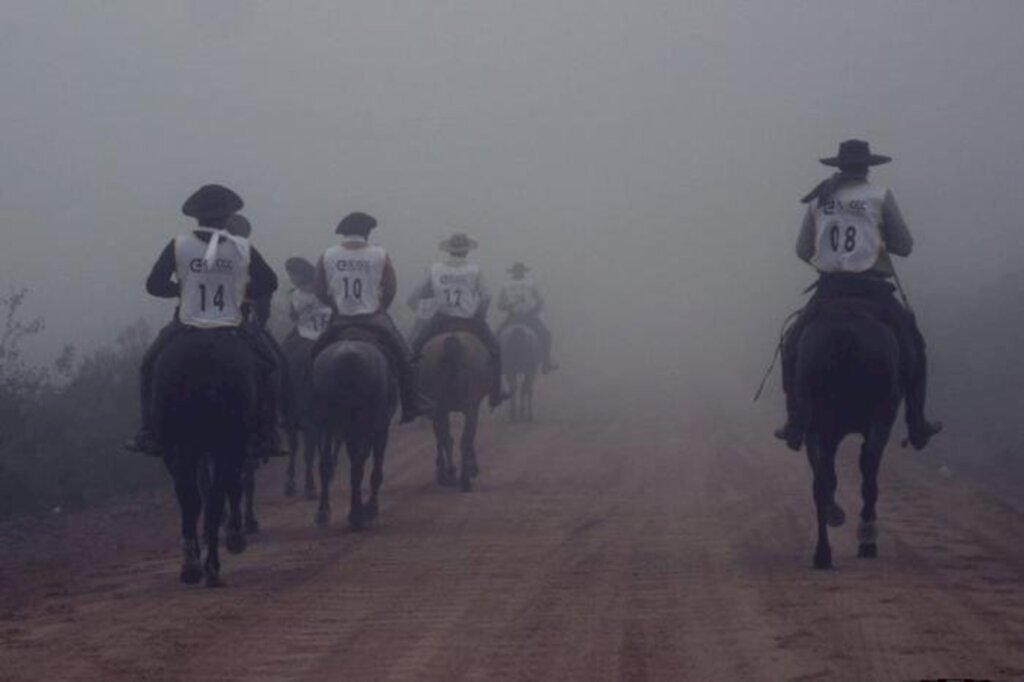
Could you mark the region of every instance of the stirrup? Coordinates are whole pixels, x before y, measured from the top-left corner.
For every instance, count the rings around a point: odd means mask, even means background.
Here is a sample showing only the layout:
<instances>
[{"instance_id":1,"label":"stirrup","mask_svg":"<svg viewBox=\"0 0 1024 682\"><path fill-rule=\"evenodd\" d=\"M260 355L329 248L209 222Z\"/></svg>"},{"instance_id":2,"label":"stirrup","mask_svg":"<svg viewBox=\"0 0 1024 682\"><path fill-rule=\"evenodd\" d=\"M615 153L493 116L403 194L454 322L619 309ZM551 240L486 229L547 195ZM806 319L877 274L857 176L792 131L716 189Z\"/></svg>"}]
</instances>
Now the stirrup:
<instances>
[{"instance_id":1,"label":"stirrup","mask_svg":"<svg viewBox=\"0 0 1024 682\"><path fill-rule=\"evenodd\" d=\"M787 422L784 426L779 428L774 431L774 436L778 439L784 441L787 446L792 450L799 451L803 444L803 433L798 429L794 427L791 423Z\"/></svg>"}]
</instances>

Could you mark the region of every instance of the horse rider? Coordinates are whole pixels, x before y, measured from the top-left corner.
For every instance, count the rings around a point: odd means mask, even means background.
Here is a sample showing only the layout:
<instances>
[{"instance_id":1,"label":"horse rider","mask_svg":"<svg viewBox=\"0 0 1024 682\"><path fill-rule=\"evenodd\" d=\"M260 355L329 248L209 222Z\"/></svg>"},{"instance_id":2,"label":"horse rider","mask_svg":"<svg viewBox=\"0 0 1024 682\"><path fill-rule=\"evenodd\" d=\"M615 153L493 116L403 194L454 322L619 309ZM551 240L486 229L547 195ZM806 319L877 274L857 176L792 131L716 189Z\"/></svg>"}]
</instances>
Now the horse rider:
<instances>
[{"instance_id":1,"label":"horse rider","mask_svg":"<svg viewBox=\"0 0 1024 682\"><path fill-rule=\"evenodd\" d=\"M453 329L468 331L478 337L490 354L492 372L489 399L490 407L495 408L511 395L502 391L501 351L499 342L485 320L490 301L490 296L478 265L468 262L468 252L478 247L477 242L464 233L458 231L440 243L439 249L448 254L447 258L429 265L423 280L408 300L409 307L420 313L427 307L433 309L433 313L413 340L413 352L418 357L428 340L434 336Z\"/></svg>"},{"instance_id":2,"label":"horse rider","mask_svg":"<svg viewBox=\"0 0 1024 682\"><path fill-rule=\"evenodd\" d=\"M542 354L541 372L546 374L557 369L559 365L551 363L551 336L550 332L539 316L544 304L543 300L534 281L525 277L530 268L518 261L509 268L510 279L505 281L500 292L497 305L498 310L507 314L497 331L498 337L510 324L521 324L531 329L536 335L540 343Z\"/></svg>"},{"instance_id":3,"label":"horse rider","mask_svg":"<svg viewBox=\"0 0 1024 682\"><path fill-rule=\"evenodd\" d=\"M212 184L201 187L186 200L182 208L184 215L195 219L198 227L178 235L161 252L146 281L146 291L154 297L179 299L173 320L163 328L143 358L140 375L141 430L126 445L127 449L154 455L161 455L154 427L154 417L151 413L153 370L158 356L175 338L189 330L235 328L248 341L258 359L259 413L265 415L266 388L273 365L273 360L252 333L245 329L243 307L246 298L254 300L269 299L277 287L277 277L258 251L244 238L232 235L226 231L227 219L243 207L243 201L235 192L224 186ZM260 456L275 447L277 433L273 423L260 418L257 449Z\"/></svg>"},{"instance_id":4,"label":"horse rider","mask_svg":"<svg viewBox=\"0 0 1024 682\"><path fill-rule=\"evenodd\" d=\"M368 242L370 232L379 224L375 218L365 213L355 212L346 216L337 226L336 233L341 235L341 242L330 247L322 254L315 269L313 289L319 300L333 311L331 326L316 340L313 355L341 337L346 330L356 328L369 332L380 344L396 370L402 407L401 423L407 423L430 410L418 389L416 375L408 346L387 311L393 301L397 288L396 272L384 247Z\"/></svg>"},{"instance_id":5,"label":"horse rider","mask_svg":"<svg viewBox=\"0 0 1024 682\"><path fill-rule=\"evenodd\" d=\"M292 422L294 418L289 391L280 391L280 385L288 385L288 364L281 347L267 328L272 310L272 295L259 298L246 298L242 307L244 324L252 334L255 341L261 346L262 356L273 356L274 366L281 375L281 379L277 382L271 381L266 384L266 393L261 403L260 420L269 420L271 424L276 424L279 404L287 422ZM225 228L229 234L251 240L252 227L250 222L243 214L235 213L226 219ZM281 454L277 428L266 430L266 436L271 439L271 447L266 454L276 455Z\"/></svg>"},{"instance_id":6,"label":"horse rider","mask_svg":"<svg viewBox=\"0 0 1024 682\"><path fill-rule=\"evenodd\" d=\"M900 348L900 372L904 390L909 442L918 450L943 428L941 422L929 422L924 415L927 374L925 344L912 310L900 304L894 295L896 287L888 280L897 276L890 255L905 257L911 254L913 241L892 192L867 180L870 167L888 163L892 158L871 153L868 142L852 139L840 143L837 156L820 159L821 164L838 168L838 172L820 183L802 199L807 208L796 246L796 255L820 272L814 295L785 335L782 352L783 387L786 395L787 423L774 434L795 451L801 447L804 435L797 419L799 405L795 382L797 358L800 335L817 310L830 299L852 297L866 298L876 303L882 317L895 332Z\"/></svg>"},{"instance_id":7,"label":"horse rider","mask_svg":"<svg viewBox=\"0 0 1024 682\"><path fill-rule=\"evenodd\" d=\"M290 257L285 264L286 271L293 288L289 292L289 318L295 325L289 334L288 339L297 337L315 342L329 326L333 312L331 308L317 297L314 287L316 267L303 257Z\"/></svg>"}]
</instances>

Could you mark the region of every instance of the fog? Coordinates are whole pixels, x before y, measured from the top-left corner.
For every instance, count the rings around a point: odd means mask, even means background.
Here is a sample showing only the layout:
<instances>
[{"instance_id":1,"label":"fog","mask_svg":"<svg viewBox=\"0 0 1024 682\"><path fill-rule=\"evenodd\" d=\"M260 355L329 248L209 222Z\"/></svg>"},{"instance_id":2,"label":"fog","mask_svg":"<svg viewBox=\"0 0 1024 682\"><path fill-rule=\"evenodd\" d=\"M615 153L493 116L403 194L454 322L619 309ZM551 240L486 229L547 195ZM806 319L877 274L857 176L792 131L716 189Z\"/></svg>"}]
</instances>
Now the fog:
<instances>
[{"instance_id":1,"label":"fog","mask_svg":"<svg viewBox=\"0 0 1024 682\"><path fill-rule=\"evenodd\" d=\"M777 340L778 326L815 276L792 252L802 213L799 198L829 171L817 163L847 137L861 137L896 160L872 176L893 188L917 242L912 258L897 262L934 353L933 403L949 412L958 405L955 367L974 342L957 319L994 292L1013 300L1023 240L1016 201L1024 172L1024 4L1017 2L613 2L573 0L534 2L138 2L25 0L0 7L0 140L0 287L29 286L31 312L47 318L36 354L44 362L65 342L94 348L141 315L157 327L170 317L173 304L147 297L143 281L162 246L189 223L179 212L184 197L204 182L223 182L244 196L256 244L283 278L283 262L293 254L313 258L333 241L333 226L349 210L367 210L381 221L374 238L389 249L398 269L401 301L437 253L435 244L454 229L465 229L482 243L475 255L495 290L513 260L531 265L548 303L545 316L554 331L561 383L632 398L672 393L742 400L741 413L781 416L779 390L755 408L748 403ZM1020 325L1020 303L1006 318Z\"/></svg>"}]
</instances>

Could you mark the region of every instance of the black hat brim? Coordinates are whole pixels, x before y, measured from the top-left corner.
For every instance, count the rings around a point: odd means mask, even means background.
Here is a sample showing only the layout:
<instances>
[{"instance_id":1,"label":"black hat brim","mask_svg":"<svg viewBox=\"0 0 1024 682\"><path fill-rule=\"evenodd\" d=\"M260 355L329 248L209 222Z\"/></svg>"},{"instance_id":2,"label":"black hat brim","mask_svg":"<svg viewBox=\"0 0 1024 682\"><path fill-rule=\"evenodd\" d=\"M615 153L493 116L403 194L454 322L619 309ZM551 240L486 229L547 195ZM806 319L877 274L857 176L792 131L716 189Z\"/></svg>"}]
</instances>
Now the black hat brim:
<instances>
[{"instance_id":1,"label":"black hat brim","mask_svg":"<svg viewBox=\"0 0 1024 682\"><path fill-rule=\"evenodd\" d=\"M892 158L884 155L870 154L866 157L856 159L852 158L828 157L819 159L820 163L829 167L848 166L873 166L886 164L892 161Z\"/></svg>"}]
</instances>

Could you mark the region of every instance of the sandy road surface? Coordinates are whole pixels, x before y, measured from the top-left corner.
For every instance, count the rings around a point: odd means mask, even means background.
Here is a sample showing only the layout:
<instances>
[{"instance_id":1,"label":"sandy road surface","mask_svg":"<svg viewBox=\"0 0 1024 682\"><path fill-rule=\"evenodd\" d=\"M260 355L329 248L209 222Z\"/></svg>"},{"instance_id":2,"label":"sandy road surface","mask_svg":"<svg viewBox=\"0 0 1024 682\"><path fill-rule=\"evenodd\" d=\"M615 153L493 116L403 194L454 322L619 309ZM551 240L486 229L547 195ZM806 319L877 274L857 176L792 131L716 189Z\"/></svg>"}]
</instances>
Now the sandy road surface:
<instances>
[{"instance_id":1,"label":"sandy road surface","mask_svg":"<svg viewBox=\"0 0 1024 682\"><path fill-rule=\"evenodd\" d=\"M466 495L432 485L432 452L427 429L399 429L388 460L381 521L362 535L346 531L341 511L327 531L312 527L313 504L281 497L281 467L263 474L262 532L245 555L225 558L226 589L188 588L177 583L176 520L169 490L76 517L0 526L0 679L205 680L517 679L886 680L966 676L1024 680L1024 513L971 483L938 475L933 461L892 448L883 464L879 560L856 560L854 523L832 533L837 570L825 573L809 569L813 535L809 477L802 456L704 424L594 420L546 422L519 428L495 421L481 429L481 476L476 492ZM859 481L846 451L839 499L854 516Z\"/></svg>"}]
</instances>

